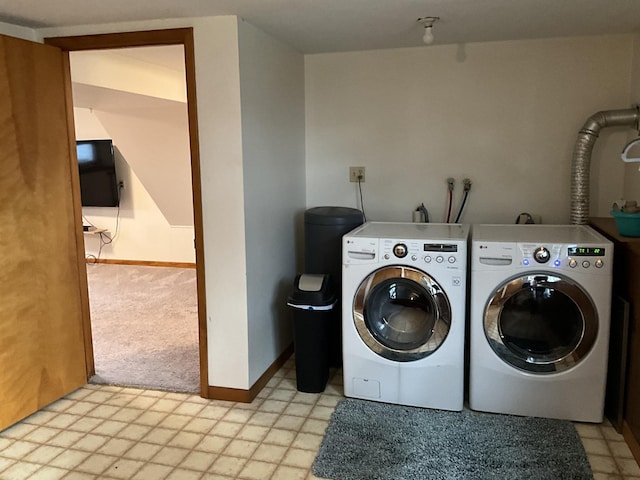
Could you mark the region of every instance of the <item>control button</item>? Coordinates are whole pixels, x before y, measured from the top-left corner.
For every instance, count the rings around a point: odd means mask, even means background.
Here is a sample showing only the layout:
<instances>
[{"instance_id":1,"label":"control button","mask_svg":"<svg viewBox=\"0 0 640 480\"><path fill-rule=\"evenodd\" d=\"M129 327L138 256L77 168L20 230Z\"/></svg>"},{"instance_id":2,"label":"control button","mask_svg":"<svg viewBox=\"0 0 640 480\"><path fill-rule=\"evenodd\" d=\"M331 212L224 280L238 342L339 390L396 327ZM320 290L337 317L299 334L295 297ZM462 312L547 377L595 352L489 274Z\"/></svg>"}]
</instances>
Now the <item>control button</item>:
<instances>
[{"instance_id":1,"label":"control button","mask_svg":"<svg viewBox=\"0 0 640 480\"><path fill-rule=\"evenodd\" d=\"M389 254L385 254L384 257L385 260L389 260L390 256Z\"/></svg>"},{"instance_id":2,"label":"control button","mask_svg":"<svg viewBox=\"0 0 640 480\"><path fill-rule=\"evenodd\" d=\"M430 263L432 260L431 256L428 255L424 257L424 260L426 263Z\"/></svg>"},{"instance_id":3,"label":"control button","mask_svg":"<svg viewBox=\"0 0 640 480\"><path fill-rule=\"evenodd\" d=\"M437 256L436 258L436 262L439 263L443 263L444 259L442 256Z\"/></svg>"},{"instance_id":4,"label":"control button","mask_svg":"<svg viewBox=\"0 0 640 480\"><path fill-rule=\"evenodd\" d=\"M562 262L561 261L560 259L556 259L554 262L554 264L556 267L560 267Z\"/></svg>"},{"instance_id":5,"label":"control button","mask_svg":"<svg viewBox=\"0 0 640 480\"><path fill-rule=\"evenodd\" d=\"M550 253L548 249L544 247L538 247L534 252L534 259L539 263L546 263L550 258Z\"/></svg>"},{"instance_id":6,"label":"control button","mask_svg":"<svg viewBox=\"0 0 640 480\"><path fill-rule=\"evenodd\" d=\"M416 261L418 257L417 258L417 254L416 256L415 254L411 256L411 260L414 261Z\"/></svg>"},{"instance_id":7,"label":"control button","mask_svg":"<svg viewBox=\"0 0 640 480\"><path fill-rule=\"evenodd\" d=\"M602 260L601 259L597 259L595 262L596 269L597 268L602 268L603 266L604 265Z\"/></svg>"},{"instance_id":8,"label":"control button","mask_svg":"<svg viewBox=\"0 0 640 480\"><path fill-rule=\"evenodd\" d=\"M524 258L522 262L524 266L528 266L530 263L530 262L528 258Z\"/></svg>"},{"instance_id":9,"label":"control button","mask_svg":"<svg viewBox=\"0 0 640 480\"><path fill-rule=\"evenodd\" d=\"M569 261L569 265L571 268L575 268L577 265L577 261L574 259L570 259Z\"/></svg>"},{"instance_id":10,"label":"control button","mask_svg":"<svg viewBox=\"0 0 640 480\"><path fill-rule=\"evenodd\" d=\"M588 260L584 260L582 263L582 267L587 268L591 267L590 266L590 262Z\"/></svg>"},{"instance_id":11,"label":"control button","mask_svg":"<svg viewBox=\"0 0 640 480\"><path fill-rule=\"evenodd\" d=\"M450 256L449 258L448 256L448 262L452 264L456 262L456 258L454 256Z\"/></svg>"},{"instance_id":12,"label":"control button","mask_svg":"<svg viewBox=\"0 0 640 480\"><path fill-rule=\"evenodd\" d=\"M399 258L403 258L407 255L408 251L408 249L406 245L401 243L397 244L393 247L393 252L395 256Z\"/></svg>"}]
</instances>

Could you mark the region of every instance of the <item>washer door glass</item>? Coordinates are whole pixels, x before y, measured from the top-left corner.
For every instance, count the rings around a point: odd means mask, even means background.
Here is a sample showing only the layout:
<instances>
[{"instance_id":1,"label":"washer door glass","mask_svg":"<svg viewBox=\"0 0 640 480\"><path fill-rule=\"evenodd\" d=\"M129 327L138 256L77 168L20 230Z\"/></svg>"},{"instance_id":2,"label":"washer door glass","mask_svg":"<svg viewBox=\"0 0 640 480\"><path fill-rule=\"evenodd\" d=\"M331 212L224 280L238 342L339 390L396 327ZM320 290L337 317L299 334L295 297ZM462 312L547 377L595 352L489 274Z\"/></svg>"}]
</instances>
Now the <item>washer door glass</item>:
<instances>
[{"instance_id":1,"label":"washer door glass","mask_svg":"<svg viewBox=\"0 0 640 480\"><path fill-rule=\"evenodd\" d=\"M490 345L499 357L511 365L526 371L538 373L553 373L568 369L577 364L591 349L597 336L598 322L596 309L587 293L577 284L571 280L562 276L543 273L534 273L509 280L496 289L487 304L484 320L485 332Z\"/></svg>"},{"instance_id":2,"label":"washer door glass","mask_svg":"<svg viewBox=\"0 0 640 480\"><path fill-rule=\"evenodd\" d=\"M370 349L382 357L396 361L414 361L425 357L437 350L444 341L449 331L451 323L451 309L447 297L439 284L427 274L414 268L403 266L389 266L371 273L360 285L354 298L353 311L354 322L359 335Z\"/></svg>"}]
</instances>

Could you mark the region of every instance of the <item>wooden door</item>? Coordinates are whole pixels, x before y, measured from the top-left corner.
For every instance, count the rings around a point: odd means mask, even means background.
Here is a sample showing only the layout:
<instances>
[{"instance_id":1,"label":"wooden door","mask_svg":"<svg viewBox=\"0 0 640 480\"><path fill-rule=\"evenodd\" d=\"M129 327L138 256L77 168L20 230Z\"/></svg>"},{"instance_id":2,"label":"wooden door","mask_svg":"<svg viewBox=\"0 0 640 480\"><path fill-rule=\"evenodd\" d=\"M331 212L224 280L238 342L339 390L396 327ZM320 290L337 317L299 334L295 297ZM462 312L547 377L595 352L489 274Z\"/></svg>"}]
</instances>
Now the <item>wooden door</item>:
<instances>
[{"instance_id":1,"label":"wooden door","mask_svg":"<svg viewBox=\"0 0 640 480\"><path fill-rule=\"evenodd\" d=\"M84 330L83 313L86 291L86 270L83 278L82 233L78 233L79 201L74 198L78 174L72 171L76 153L71 151L70 121L66 97L64 70L66 64L62 52L57 48L0 35L0 431L86 383L87 379L87 365L84 340L91 333Z\"/></svg>"}]
</instances>

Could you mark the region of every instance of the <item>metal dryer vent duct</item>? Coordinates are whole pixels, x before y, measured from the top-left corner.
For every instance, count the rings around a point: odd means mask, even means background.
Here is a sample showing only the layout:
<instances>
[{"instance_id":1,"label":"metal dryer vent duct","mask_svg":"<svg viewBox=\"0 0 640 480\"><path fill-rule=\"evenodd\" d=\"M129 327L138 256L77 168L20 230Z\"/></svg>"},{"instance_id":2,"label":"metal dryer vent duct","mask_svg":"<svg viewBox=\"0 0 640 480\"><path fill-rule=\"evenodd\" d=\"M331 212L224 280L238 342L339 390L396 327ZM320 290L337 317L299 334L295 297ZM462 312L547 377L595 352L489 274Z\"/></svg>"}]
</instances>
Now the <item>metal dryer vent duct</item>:
<instances>
[{"instance_id":1,"label":"metal dryer vent duct","mask_svg":"<svg viewBox=\"0 0 640 480\"><path fill-rule=\"evenodd\" d=\"M589 213L590 166L593 147L602 128L614 126L631 126L638 130L640 121L640 108L637 104L634 108L621 110L600 111L588 118L578 135L572 160L571 178L571 224L587 224Z\"/></svg>"}]
</instances>

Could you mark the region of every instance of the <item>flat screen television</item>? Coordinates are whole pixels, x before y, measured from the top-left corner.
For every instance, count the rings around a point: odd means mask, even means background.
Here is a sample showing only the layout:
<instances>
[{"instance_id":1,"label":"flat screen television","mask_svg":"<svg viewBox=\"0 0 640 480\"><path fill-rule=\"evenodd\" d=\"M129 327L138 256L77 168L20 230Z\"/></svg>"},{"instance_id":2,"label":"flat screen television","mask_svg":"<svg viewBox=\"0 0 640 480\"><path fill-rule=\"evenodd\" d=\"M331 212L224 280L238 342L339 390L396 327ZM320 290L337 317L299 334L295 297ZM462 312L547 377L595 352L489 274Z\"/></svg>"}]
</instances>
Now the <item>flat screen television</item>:
<instances>
[{"instance_id":1,"label":"flat screen television","mask_svg":"<svg viewBox=\"0 0 640 480\"><path fill-rule=\"evenodd\" d=\"M111 140L84 140L76 142L80 182L82 206L91 207L116 207L119 203L119 195L116 174L113 145Z\"/></svg>"}]
</instances>

